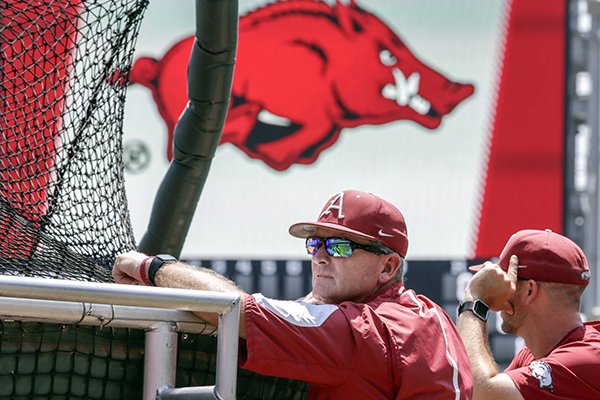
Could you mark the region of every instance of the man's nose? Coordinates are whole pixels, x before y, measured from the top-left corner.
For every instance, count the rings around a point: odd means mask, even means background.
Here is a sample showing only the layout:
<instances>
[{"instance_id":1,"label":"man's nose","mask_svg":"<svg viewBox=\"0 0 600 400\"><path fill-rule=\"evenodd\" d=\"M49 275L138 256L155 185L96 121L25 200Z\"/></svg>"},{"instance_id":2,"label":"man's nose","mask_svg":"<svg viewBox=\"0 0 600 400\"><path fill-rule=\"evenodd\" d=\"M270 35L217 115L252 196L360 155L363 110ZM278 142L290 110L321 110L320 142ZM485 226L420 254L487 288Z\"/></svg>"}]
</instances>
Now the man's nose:
<instances>
[{"instance_id":1,"label":"man's nose","mask_svg":"<svg viewBox=\"0 0 600 400\"><path fill-rule=\"evenodd\" d=\"M314 256L313 255L313 260L321 264L325 264L328 263L331 256L327 253L326 248L324 244L322 244L318 249Z\"/></svg>"}]
</instances>

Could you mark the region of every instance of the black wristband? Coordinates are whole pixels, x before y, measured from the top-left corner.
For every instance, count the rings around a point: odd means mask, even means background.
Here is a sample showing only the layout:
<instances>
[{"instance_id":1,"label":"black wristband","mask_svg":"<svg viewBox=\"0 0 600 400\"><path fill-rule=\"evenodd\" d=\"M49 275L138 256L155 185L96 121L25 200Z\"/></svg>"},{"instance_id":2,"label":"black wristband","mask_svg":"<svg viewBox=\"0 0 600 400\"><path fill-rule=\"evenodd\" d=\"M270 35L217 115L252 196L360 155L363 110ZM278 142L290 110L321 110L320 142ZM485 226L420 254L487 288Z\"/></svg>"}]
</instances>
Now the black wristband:
<instances>
[{"instance_id":1,"label":"black wristband","mask_svg":"<svg viewBox=\"0 0 600 400\"><path fill-rule=\"evenodd\" d=\"M159 254L154 257L149 266L148 271L148 280L152 286L156 286L155 281L155 276L157 272L163 265L177 262L177 259L171 255L165 254Z\"/></svg>"}]
</instances>

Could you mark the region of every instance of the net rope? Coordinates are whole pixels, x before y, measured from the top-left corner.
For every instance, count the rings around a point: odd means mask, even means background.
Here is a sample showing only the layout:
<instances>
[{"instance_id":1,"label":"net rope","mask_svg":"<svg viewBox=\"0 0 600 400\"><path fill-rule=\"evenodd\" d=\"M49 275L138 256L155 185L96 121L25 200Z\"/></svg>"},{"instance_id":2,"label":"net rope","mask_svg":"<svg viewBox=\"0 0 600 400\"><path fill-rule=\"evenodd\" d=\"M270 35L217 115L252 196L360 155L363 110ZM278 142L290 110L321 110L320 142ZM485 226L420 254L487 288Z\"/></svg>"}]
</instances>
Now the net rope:
<instances>
[{"instance_id":1,"label":"net rope","mask_svg":"<svg viewBox=\"0 0 600 400\"><path fill-rule=\"evenodd\" d=\"M68 0L36 1L0 0L0 54L2 62L0 96L2 106L0 153L0 273L59 278L110 283L110 267L116 254L135 247L123 186L122 149L122 122L126 90L123 74L131 64L135 40L148 0Z\"/></svg>"},{"instance_id":2,"label":"net rope","mask_svg":"<svg viewBox=\"0 0 600 400\"><path fill-rule=\"evenodd\" d=\"M110 271L116 254L136 248L125 196L122 153L122 125L128 73L130 69L136 39L149 0L0 0L0 106L0 274L113 283ZM142 330L0 320L0 400L97 399L141 399L143 388L144 334ZM205 334L179 334L176 387L212 385L215 381L216 337ZM254 374L240 369L238 373L238 399L302 399L306 394L305 383Z\"/></svg>"}]
</instances>

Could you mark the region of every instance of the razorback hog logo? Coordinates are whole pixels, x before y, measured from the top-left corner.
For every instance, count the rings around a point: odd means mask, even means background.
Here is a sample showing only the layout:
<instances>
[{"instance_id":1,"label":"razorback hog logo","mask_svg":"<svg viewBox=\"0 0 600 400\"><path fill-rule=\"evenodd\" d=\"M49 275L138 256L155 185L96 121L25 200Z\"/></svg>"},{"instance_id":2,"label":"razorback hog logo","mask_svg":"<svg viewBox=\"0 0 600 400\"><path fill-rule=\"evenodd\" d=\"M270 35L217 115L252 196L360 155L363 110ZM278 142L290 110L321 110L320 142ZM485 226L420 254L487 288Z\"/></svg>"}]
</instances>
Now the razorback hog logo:
<instances>
[{"instance_id":1,"label":"razorback hog logo","mask_svg":"<svg viewBox=\"0 0 600 400\"><path fill-rule=\"evenodd\" d=\"M347 5L338 0L334 6L315 0L291 0L272 3L242 16L239 21L238 49L230 107L220 143L232 143L252 158L262 160L273 169L282 171L294 164L312 164L320 153L334 144L343 129L367 124L378 125L398 120L411 120L429 129L437 129L443 117L474 92L474 85L453 82L415 57L401 39L384 22L352 1ZM187 102L186 87L186 69L194 39L193 35L177 43L159 60L147 57L137 58L130 75L130 81L150 88L159 110L168 127L168 156L170 160L174 127Z\"/></svg>"}]
</instances>

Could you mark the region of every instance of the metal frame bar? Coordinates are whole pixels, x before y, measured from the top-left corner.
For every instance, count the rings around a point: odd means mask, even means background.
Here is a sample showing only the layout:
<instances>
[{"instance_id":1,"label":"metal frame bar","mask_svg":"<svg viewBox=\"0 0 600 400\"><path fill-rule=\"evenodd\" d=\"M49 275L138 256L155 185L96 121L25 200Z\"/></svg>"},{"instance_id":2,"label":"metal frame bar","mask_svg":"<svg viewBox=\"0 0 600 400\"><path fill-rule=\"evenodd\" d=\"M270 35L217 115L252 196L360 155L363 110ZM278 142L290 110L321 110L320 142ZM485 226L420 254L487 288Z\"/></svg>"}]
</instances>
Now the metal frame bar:
<instances>
[{"instance_id":1,"label":"metal frame bar","mask_svg":"<svg viewBox=\"0 0 600 400\"><path fill-rule=\"evenodd\" d=\"M568 35L566 108L565 121L566 130L565 141L565 190L564 227L566 235L579 244L585 253L592 273L590 283L583 295L582 311L587 319L598 319L600 315L600 264L598 248L600 237L600 178L599 173L600 161L598 153L600 142L600 122L598 114L600 103L600 81L598 77L600 72L600 0L569 0L568 5L569 14Z\"/></svg>"},{"instance_id":2,"label":"metal frame bar","mask_svg":"<svg viewBox=\"0 0 600 400\"><path fill-rule=\"evenodd\" d=\"M176 379L177 335L172 324L166 323L161 323L146 332L145 348L144 387L143 399L153 399L157 397L163 389L174 388Z\"/></svg>"},{"instance_id":3,"label":"metal frame bar","mask_svg":"<svg viewBox=\"0 0 600 400\"><path fill-rule=\"evenodd\" d=\"M591 93L588 99L587 118L587 124L590 130L588 167L587 171L589 181L587 190L588 200L587 218L585 229L586 240L583 249L588 259L592 273L592 282L586 290L585 298L590 300L584 303L586 313L591 319L600 317L600 280L598 276L600 271L598 248L599 240L600 218L599 170L600 162L598 154L600 139L600 122L598 112L600 105L600 81L598 77L600 73L600 2L596 0L587 0L588 11L591 15L592 23L587 45L587 70L590 75L592 83Z\"/></svg>"},{"instance_id":4,"label":"metal frame bar","mask_svg":"<svg viewBox=\"0 0 600 400\"><path fill-rule=\"evenodd\" d=\"M0 318L31 321L142 328L146 330L146 347L144 377L144 400L164 399L211 399L234 400L236 396L238 340L239 332L240 295L207 291L84 282L10 276L0 276ZM214 312L219 314L216 381L214 386L187 388L174 388L177 347L177 331L204 332L208 324L186 311L197 312Z\"/></svg>"}]
</instances>

